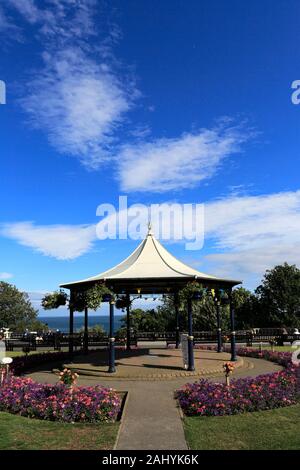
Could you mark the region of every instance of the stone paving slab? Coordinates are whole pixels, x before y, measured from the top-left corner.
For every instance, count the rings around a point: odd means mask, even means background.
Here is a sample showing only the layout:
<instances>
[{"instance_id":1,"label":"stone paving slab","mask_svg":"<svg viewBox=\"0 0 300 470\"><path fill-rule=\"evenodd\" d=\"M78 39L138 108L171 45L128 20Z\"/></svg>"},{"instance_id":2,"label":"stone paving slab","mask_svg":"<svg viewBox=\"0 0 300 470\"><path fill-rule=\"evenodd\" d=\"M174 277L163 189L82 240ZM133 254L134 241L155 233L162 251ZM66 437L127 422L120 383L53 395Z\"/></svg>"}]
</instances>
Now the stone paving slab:
<instances>
[{"instance_id":1,"label":"stone paving slab","mask_svg":"<svg viewBox=\"0 0 300 470\"><path fill-rule=\"evenodd\" d=\"M192 377L214 375L223 373L223 363L230 360L230 354L226 353L219 353L212 351L198 350L194 350L195 366L195 371L190 371L184 370L183 365L181 350L163 348L147 349L139 348L130 352L119 350L116 351L116 372L112 374L108 373L107 360L107 353L103 351L98 351L87 356L82 355L74 357L73 361L64 364L65 367L74 371L81 375L90 376L97 376L102 378L111 379L117 378L139 380L162 380L175 377ZM243 358L239 358L235 365L235 369L245 366Z\"/></svg>"},{"instance_id":2,"label":"stone paving slab","mask_svg":"<svg viewBox=\"0 0 300 470\"><path fill-rule=\"evenodd\" d=\"M134 387L131 387L128 398L128 403L122 421L119 437L116 448L118 450L147 450L151 449L156 450L187 450L187 445L185 439L184 432L179 411L176 402L173 397L173 391L168 388L162 391L161 382L148 383L144 382L137 382Z\"/></svg>"}]
</instances>

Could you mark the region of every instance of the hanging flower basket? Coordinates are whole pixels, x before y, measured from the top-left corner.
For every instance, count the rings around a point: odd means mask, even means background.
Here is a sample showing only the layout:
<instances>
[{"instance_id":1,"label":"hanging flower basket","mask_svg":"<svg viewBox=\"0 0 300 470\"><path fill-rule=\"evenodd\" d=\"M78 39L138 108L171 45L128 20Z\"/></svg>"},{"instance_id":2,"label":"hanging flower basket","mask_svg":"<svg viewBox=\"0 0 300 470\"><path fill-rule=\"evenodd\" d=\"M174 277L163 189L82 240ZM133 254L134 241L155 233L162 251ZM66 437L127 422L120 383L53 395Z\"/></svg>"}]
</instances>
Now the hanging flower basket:
<instances>
[{"instance_id":1,"label":"hanging flower basket","mask_svg":"<svg viewBox=\"0 0 300 470\"><path fill-rule=\"evenodd\" d=\"M50 294L45 295L41 302L42 307L46 310L55 309L61 306L67 305L66 304L68 300L68 296L67 293L62 290L60 290L54 292Z\"/></svg>"},{"instance_id":2,"label":"hanging flower basket","mask_svg":"<svg viewBox=\"0 0 300 470\"><path fill-rule=\"evenodd\" d=\"M132 302L127 296L124 296L117 298L116 303L115 305L117 309L124 310L128 307L130 307Z\"/></svg>"}]
</instances>

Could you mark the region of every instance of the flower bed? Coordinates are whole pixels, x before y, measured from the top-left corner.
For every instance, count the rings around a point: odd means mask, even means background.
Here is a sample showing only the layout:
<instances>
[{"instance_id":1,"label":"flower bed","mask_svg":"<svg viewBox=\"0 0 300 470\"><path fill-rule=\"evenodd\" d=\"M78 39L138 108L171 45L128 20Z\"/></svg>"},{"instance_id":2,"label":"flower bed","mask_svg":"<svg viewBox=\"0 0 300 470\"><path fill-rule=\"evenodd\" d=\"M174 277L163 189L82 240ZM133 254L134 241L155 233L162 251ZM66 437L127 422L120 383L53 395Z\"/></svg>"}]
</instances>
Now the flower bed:
<instances>
[{"instance_id":1,"label":"flower bed","mask_svg":"<svg viewBox=\"0 0 300 470\"><path fill-rule=\"evenodd\" d=\"M265 410L292 405L298 403L300 399L299 380L297 376L297 367L292 364L291 359L291 353L281 352L272 352L268 350L259 351L248 348L239 348L237 352L239 356L248 356L266 359L277 363L285 367L285 370L269 374L261 375L253 378L249 377L230 381L232 385L228 386L223 383L213 383L203 379L193 384L187 384L183 387L175 392L175 396L179 401L181 407L186 415L191 416L195 415L202 416L214 416L231 415L244 412Z\"/></svg>"},{"instance_id":2,"label":"flower bed","mask_svg":"<svg viewBox=\"0 0 300 470\"><path fill-rule=\"evenodd\" d=\"M0 388L0 411L4 411L32 418L44 419L53 421L70 422L88 422L115 421L121 408L121 400L118 394L113 390L99 386L93 387L77 387L71 388L61 383L53 385L38 383L29 378L25 378L12 376Z\"/></svg>"},{"instance_id":3,"label":"flower bed","mask_svg":"<svg viewBox=\"0 0 300 470\"><path fill-rule=\"evenodd\" d=\"M246 356L255 358L264 359L278 364L284 367L288 367L291 363L291 358L292 354L290 352L272 351L268 349L260 351L259 349L255 349L247 347L239 347L235 350L238 356ZM203 345L195 344L194 349L206 351L217 351L217 346L213 345ZM230 345L223 345L224 352L230 353Z\"/></svg>"},{"instance_id":4,"label":"flower bed","mask_svg":"<svg viewBox=\"0 0 300 470\"><path fill-rule=\"evenodd\" d=\"M240 356L245 356L263 359L276 363L284 367L288 367L292 366L292 360L291 362L292 354L289 352L285 352L266 350L258 351L260 350L245 347L241 347L237 349L237 354Z\"/></svg>"}]
</instances>

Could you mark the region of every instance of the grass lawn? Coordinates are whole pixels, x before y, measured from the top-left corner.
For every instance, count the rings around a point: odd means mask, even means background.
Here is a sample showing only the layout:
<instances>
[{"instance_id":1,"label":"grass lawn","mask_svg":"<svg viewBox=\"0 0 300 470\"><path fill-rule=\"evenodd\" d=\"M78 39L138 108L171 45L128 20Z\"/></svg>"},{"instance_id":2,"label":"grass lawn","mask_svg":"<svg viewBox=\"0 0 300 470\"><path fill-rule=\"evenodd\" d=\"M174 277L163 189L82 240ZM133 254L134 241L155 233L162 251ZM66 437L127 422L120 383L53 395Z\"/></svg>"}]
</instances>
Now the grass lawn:
<instances>
[{"instance_id":1,"label":"grass lawn","mask_svg":"<svg viewBox=\"0 0 300 470\"><path fill-rule=\"evenodd\" d=\"M267 411L248 413L239 415L219 417L184 417L185 436L190 449L195 450L300 450L300 404L293 406Z\"/></svg>"},{"instance_id":2,"label":"grass lawn","mask_svg":"<svg viewBox=\"0 0 300 470\"><path fill-rule=\"evenodd\" d=\"M80 423L72 424L45 421L27 418L2 412L0 414L0 450L68 450L87 450L112 449L116 439L119 426L119 423L87 424Z\"/></svg>"}]
</instances>

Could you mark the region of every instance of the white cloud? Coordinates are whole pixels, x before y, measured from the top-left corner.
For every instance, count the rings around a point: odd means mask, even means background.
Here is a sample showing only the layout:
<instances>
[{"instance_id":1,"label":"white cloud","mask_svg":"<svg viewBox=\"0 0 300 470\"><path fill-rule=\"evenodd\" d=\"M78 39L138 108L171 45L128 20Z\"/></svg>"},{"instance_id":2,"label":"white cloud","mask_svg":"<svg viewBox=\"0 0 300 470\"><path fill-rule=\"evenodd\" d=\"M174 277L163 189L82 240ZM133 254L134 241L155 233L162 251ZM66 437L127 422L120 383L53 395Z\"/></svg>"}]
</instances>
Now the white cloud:
<instances>
[{"instance_id":1,"label":"white cloud","mask_svg":"<svg viewBox=\"0 0 300 470\"><path fill-rule=\"evenodd\" d=\"M299 237L300 229L300 191L286 192L267 195L255 196L233 196L205 204L205 249L209 249L209 254L205 255L200 250L197 259L186 259L187 263L198 267L202 271L225 277L244 280L247 287L255 287L258 283L266 270L284 262L300 265ZM5 224L2 229L2 235L15 240L20 244L31 248L45 255L63 260L76 258L90 251L97 239L96 225L59 225L39 226L29 222ZM109 221L111 215L104 220Z\"/></svg>"},{"instance_id":2,"label":"white cloud","mask_svg":"<svg viewBox=\"0 0 300 470\"><path fill-rule=\"evenodd\" d=\"M255 196L232 197L209 203L205 207L205 232L206 244L215 252L205 257L206 262L213 272L219 275L236 278L240 276L252 285L256 285L266 270L284 262L300 265L299 237L300 229L300 191L286 192L267 195Z\"/></svg>"},{"instance_id":3,"label":"white cloud","mask_svg":"<svg viewBox=\"0 0 300 470\"><path fill-rule=\"evenodd\" d=\"M154 141L144 141L129 145L125 145L119 155L119 177L123 191L152 191L160 192L193 187L202 181L211 178L218 170L224 159L233 154L241 151L241 144L249 138L250 132L245 130L241 127L220 126L212 129L202 129L197 132L184 134L178 138L169 139L165 138Z\"/></svg>"},{"instance_id":4,"label":"white cloud","mask_svg":"<svg viewBox=\"0 0 300 470\"><path fill-rule=\"evenodd\" d=\"M257 196L231 197L206 204L205 217L205 226L206 234L214 239L217 247L222 249L227 248L236 250L255 249L266 245L271 239L278 245L283 245L287 243L295 243L299 240L300 218L300 191L294 192L285 192L267 195Z\"/></svg>"},{"instance_id":5,"label":"white cloud","mask_svg":"<svg viewBox=\"0 0 300 470\"><path fill-rule=\"evenodd\" d=\"M31 93L22 100L23 107L29 115L33 125L46 131L51 145L61 152L78 157L86 165L90 167L96 167L104 160L110 156L109 148L114 139L113 134L131 105L129 97L118 79L106 64L97 64L86 56L80 49L74 47L62 50L54 55L44 54L45 64L45 69L30 85Z\"/></svg>"},{"instance_id":6,"label":"white cloud","mask_svg":"<svg viewBox=\"0 0 300 470\"><path fill-rule=\"evenodd\" d=\"M93 247L93 242L96 238L95 225L61 225L41 226L35 225L31 222L20 222L16 223L5 224L2 228L3 235L16 241L20 244L31 248L44 255L52 257L61 260L68 260L76 258L89 251Z\"/></svg>"},{"instance_id":7,"label":"white cloud","mask_svg":"<svg viewBox=\"0 0 300 470\"><path fill-rule=\"evenodd\" d=\"M58 152L79 158L83 164L90 168L97 168L104 160L113 158L111 146L117 143L116 131L123 122L138 93L131 78L121 76L120 67L112 53L112 44L117 40L118 32L113 24L105 39L100 40L94 20L97 4L96 0L50 0L40 9L38 3L32 0L9 0L9 5L17 10L36 32L35 37L39 39L43 51L42 55L43 65L40 70L35 70L20 102L32 125L46 134L50 143Z\"/></svg>"},{"instance_id":8,"label":"white cloud","mask_svg":"<svg viewBox=\"0 0 300 470\"><path fill-rule=\"evenodd\" d=\"M10 25L10 24L4 13L2 9L0 7L0 31L5 31Z\"/></svg>"},{"instance_id":9,"label":"white cloud","mask_svg":"<svg viewBox=\"0 0 300 470\"><path fill-rule=\"evenodd\" d=\"M48 291L35 291L33 292L25 292L28 294L31 304L35 307L33 308L37 308L37 309L41 307L41 302L44 296L50 292Z\"/></svg>"},{"instance_id":10,"label":"white cloud","mask_svg":"<svg viewBox=\"0 0 300 470\"><path fill-rule=\"evenodd\" d=\"M15 41L20 41L22 40L22 36L19 28L14 24L9 16L5 14L5 13L1 6L0 7L0 34L3 33L3 37L1 39L2 43L7 41L7 37L9 36L13 36Z\"/></svg>"},{"instance_id":11,"label":"white cloud","mask_svg":"<svg viewBox=\"0 0 300 470\"><path fill-rule=\"evenodd\" d=\"M42 13L36 6L34 1L32 0L8 0L8 4L9 4L16 8L26 19L29 23L35 23L39 20L41 19Z\"/></svg>"},{"instance_id":12,"label":"white cloud","mask_svg":"<svg viewBox=\"0 0 300 470\"><path fill-rule=\"evenodd\" d=\"M6 272L0 272L0 280L9 279L13 277L13 274Z\"/></svg>"},{"instance_id":13,"label":"white cloud","mask_svg":"<svg viewBox=\"0 0 300 470\"><path fill-rule=\"evenodd\" d=\"M226 126L186 133L178 137L151 139L149 126L137 123L127 134L133 142L121 146L118 132L123 125L128 124L127 116L140 94L136 87L132 76L128 76L113 55L112 46L120 37L120 32L115 25L111 25L105 39L100 39L99 26L95 21L98 4L97 0L48 0L41 8L40 3L33 0L9 0L8 5L18 11L24 20L29 22L34 32L33 36L41 42L43 65L40 70L35 70L32 80L27 83L27 88L21 103L32 125L46 134L50 143L58 152L77 157L87 168L96 169L106 160L116 165L116 172L122 189L126 191L150 191L159 192L192 187L204 180L211 178L218 170L224 158L241 151L241 144L250 136L241 128L232 126L225 120Z\"/></svg>"},{"instance_id":14,"label":"white cloud","mask_svg":"<svg viewBox=\"0 0 300 470\"><path fill-rule=\"evenodd\" d=\"M35 0L8 0L7 5L12 7L19 12L26 21L32 25L38 25L40 34L43 34L53 38L60 43L64 39L71 39L82 38L87 35L94 34L93 17L96 0L49 0L44 6L44 8L40 8Z\"/></svg>"}]
</instances>

